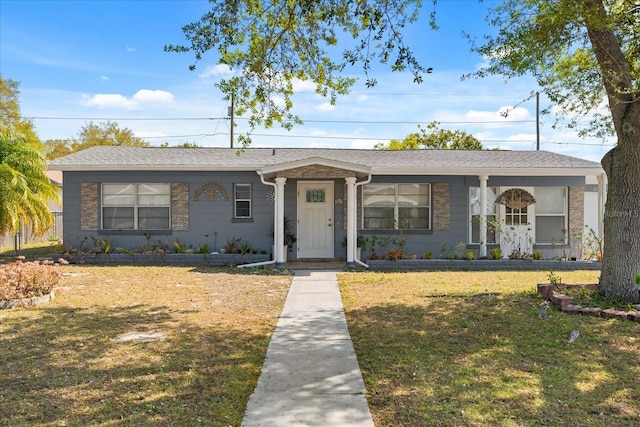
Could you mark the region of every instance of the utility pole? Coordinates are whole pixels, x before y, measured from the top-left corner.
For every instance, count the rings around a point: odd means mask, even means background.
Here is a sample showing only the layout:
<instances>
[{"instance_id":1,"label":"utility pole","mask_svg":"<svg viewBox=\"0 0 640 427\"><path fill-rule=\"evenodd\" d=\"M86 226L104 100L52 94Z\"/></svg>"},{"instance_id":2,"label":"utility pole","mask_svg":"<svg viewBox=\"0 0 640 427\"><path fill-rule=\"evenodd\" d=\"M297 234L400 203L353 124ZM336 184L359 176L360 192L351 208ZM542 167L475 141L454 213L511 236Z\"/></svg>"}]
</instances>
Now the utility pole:
<instances>
[{"instance_id":1,"label":"utility pole","mask_svg":"<svg viewBox=\"0 0 640 427\"><path fill-rule=\"evenodd\" d=\"M540 101L539 96L539 92L536 92L536 148L539 152L540 148L540 107L539 105Z\"/></svg>"},{"instance_id":2,"label":"utility pole","mask_svg":"<svg viewBox=\"0 0 640 427\"><path fill-rule=\"evenodd\" d=\"M231 104L228 110L228 114L230 118L230 148L234 148L234 92L232 92L231 95Z\"/></svg>"}]
</instances>

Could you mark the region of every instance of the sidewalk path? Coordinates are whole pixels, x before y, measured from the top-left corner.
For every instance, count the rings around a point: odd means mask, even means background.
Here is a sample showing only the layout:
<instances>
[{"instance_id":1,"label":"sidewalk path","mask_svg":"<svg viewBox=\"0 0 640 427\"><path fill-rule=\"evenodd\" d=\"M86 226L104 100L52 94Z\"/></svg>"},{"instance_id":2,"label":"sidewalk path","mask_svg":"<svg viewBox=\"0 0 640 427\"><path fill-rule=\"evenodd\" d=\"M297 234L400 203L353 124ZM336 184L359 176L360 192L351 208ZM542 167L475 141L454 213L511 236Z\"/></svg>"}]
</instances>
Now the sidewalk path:
<instances>
[{"instance_id":1,"label":"sidewalk path","mask_svg":"<svg viewBox=\"0 0 640 427\"><path fill-rule=\"evenodd\" d=\"M242 423L243 427L269 426L287 427L294 426L335 426L374 427L366 399L364 384L347 327L335 272L302 270L296 272L282 313L268 348L263 369L256 388L249 401Z\"/></svg>"}]
</instances>

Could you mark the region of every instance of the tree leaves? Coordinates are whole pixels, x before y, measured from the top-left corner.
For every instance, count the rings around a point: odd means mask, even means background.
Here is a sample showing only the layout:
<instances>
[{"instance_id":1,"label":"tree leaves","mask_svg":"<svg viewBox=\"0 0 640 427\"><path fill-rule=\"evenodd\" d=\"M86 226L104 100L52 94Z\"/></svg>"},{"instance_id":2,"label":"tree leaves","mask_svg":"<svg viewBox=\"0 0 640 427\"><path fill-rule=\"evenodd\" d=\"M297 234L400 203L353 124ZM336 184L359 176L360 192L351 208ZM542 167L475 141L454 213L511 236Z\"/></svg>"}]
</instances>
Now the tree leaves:
<instances>
[{"instance_id":1,"label":"tree leaves","mask_svg":"<svg viewBox=\"0 0 640 427\"><path fill-rule=\"evenodd\" d=\"M216 85L229 98L234 94L237 114L250 113L249 124L252 129L259 125L270 127L277 123L287 128L301 121L293 112L294 81L310 81L316 84L316 93L329 98L332 105L338 96L347 94L356 80L345 73L346 67L359 64L365 73L367 87L376 86L377 80L369 76L372 62L389 63L392 70L413 72L415 82L421 82L424 74L430 71L419 64L411 49L403 43L402 29L417 19L421 1L389 0L374 2L359 0L291 0L267 2L256 0L213 0L211 10L198 21L182 27L187 40L187 45L165 45L165 52L192 52L196 62L189 67L194 70L207 53L217 54L217 63L228 65L234 72L234 77L220 80ZM240 138L245 145L251 141L247 137ZM338 46L345 46L340 55Z\"/></svg>"}]
</instances>

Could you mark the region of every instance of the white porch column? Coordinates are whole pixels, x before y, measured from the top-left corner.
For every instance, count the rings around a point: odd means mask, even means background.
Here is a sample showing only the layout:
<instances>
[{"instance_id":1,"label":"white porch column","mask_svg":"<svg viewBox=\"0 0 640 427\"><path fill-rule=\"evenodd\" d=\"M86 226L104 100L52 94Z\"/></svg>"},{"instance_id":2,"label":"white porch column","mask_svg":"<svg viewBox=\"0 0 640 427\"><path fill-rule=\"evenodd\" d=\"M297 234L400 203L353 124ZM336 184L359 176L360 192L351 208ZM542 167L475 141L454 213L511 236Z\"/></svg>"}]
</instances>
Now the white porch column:
<instances>
[{"instance_id":1,"label":"white porch column","mask_svg":"<svg viewBox=\"0 0 640 427\"><path fill-rule=\"evenodd\" d=\"M355 268L355 263L354 261L357 243L357 234L356 219L357 205L355 185L357 180L355 177L346 177L345 179L347 186L347 264L346 262L348 268Z\"/></svg>"},{"instance_id":2,"label":"white porch column","mask_svg":"<svg viewBox=\"0 0 640 427\"><path fill-rule=\"evenodd\" d=\"M480 185L480 205L479 238L480 244L478 258L487 258L487 197L487 189L488 175L479 175Z\"/></svg>"},{"instance_id":3,"label":"white porch column","mask_svg":"<svg viewBox=\"0 0 640 427\"><path fill-rule=\"evenodd\" d=\"M282 177L275 178L276 185L275 200L275 227L274 234L275 268L283 268L285 264L284 259L284 253L283 249L284 243L284 188L287 178Z\"/></svg>"}]
</instances>

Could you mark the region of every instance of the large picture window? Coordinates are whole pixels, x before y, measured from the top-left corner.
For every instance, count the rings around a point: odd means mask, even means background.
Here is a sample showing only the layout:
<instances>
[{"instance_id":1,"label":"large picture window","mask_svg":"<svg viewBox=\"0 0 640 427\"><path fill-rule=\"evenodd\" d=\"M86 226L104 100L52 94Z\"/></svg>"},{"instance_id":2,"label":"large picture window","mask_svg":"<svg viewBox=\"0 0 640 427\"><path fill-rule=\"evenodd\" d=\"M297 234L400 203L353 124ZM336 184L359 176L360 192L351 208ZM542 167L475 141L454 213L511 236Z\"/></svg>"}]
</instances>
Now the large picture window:
<instances>
[{"instance_id":1,"label":"large picture window","mask_svg":"<svg viewBox=\"0 0 640 427\"><path fill-rule=\"evenodd\" d=\"M480 244L480 216L481 212L480 207L480 187L470 187L469 192L469 199L470 205L469 209L470 217L470 244ZM486 243L491 244L496 242L496 206L495 202L497 189L489 186L486 193L486 211L487 233L487 238Z\"/></svg>"},{"instance_id":2,"label":"large picture window","mask_svg":"<svg viewBox=\"0 0 640 427\"><path fill-rule=\"evenodd\" d=\"M120 184L102 184L102 228L113 230L162 230L170 228L170 213L171 193L170 184L156 183L132 184L124 183Z\"/></svg>"},{"instance_id":3,"label":"large picture window","mask_svg":"<svg viewBox=\"0 0 640 427\"><path fill-rule=\"evenodd\" d=\"M392 229L431 229L430 184L368 184L363 186L362 201L362 228L371 230Z\"/></svg>"},{"instance_id":4,"label":"large picture window","mask_svg":"<svg viewBox=\"0 0 640 427\"><path fill-rule=\"evenodd\" d=\"M251 197L251 184L234 184L234 218L251 218L252 214Z\"/></svg>"},{"instance_id":5,"label":"large picture window","mask_svg":"<svg viewBox=\"0 0 640 427\"><path fill-rule=\"evenodd\" d=\"M535 223L536 244L567 244L567 187L535 187L535 198L536 200L535 209L536 225Z\"/></svg>"}]
</instances>

